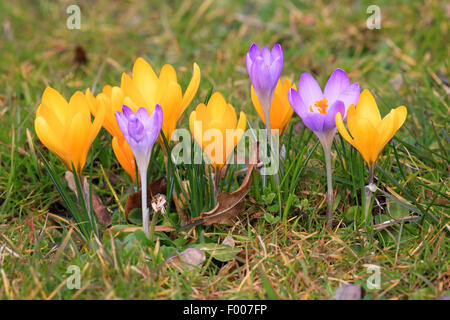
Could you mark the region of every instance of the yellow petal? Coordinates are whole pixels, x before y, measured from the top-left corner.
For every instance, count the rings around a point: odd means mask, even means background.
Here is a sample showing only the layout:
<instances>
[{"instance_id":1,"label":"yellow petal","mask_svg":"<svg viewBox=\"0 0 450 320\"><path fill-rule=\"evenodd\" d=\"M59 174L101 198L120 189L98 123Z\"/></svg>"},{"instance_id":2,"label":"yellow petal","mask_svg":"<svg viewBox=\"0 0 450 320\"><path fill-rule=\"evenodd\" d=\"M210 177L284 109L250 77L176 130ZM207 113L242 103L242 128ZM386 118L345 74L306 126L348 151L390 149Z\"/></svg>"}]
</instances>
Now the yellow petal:
<instances>
[{"instance_id":1,"label":"yellow petal","mask_svg":"<svg viewBox=\"0 0 450 320\"><path fill-rule=\"evenodd\" d=\"M49 87L45 89L45 90L42 97L42 103L47 105L48 106L52 109L53 109L56 115L59 119L61 123L65 123L68 110L69 110L68 106L68 102L66 100L63 96L59 94L59 92L54 89L50 87Z\"/></svg>"},{"instance_id":2,"label":"yellow petal","mask_svg":"<svg viewBox=\"0 0 450 320\"><path fill-rule=\"evenodd\" d=\"M358 101L356 108L356 118L364 118L370 121L374 127L377 127L380 121L381 121L381 117L375 100L373 96L369 90L365 89L361 94Z\"/></svg>"},{"instance_id":3,"label":"yellow petal","mask_svg":"<svg viewBox=\"0 0 450 320\"><path fill-rule=\"evenodd\" d=\"M121 88L126 96L128 96L134 103L136 105L140 107L144 107L147 105L146 101L139 90L135 85L133 81L129 75L125 73L122 74L121 84Z\"/></svg>"},{"instance_id":4,"label":"yellow petal","mask_svg":"<svg viewBox=\"0 0 450 320\"><path fill-rule=\"evenodd\" d=\"M374 138L377 134L377 130L373 125L371 121L365 118L357 119L358 123L353 129L352 134L354 138L354 146L360 153L369 166L372 166L378 157L376 141L375 142Z\"/></svg>"},{"instance_id":5,"label":"yellow petal","mask_svg":"<svg viewBox=\"0 0 450 320\"><path fill-rule=\"evenodd\" d=\"M158 79L156 75L150 65L142 58L138 58L134 64L132 73L133 77L133 82L135 86L145 101L145 104L141 104L141 102L135 100L132 94L132 99L142 107L146 105L156 104L155 97L156 90L158 89Z\"/></svg>"},{"instance_id":6,"label":"yellow petal","mask_svg":"<svg viewBox=\"0 0 450 320\"><path fill-rule=\"evenodd\" d=\"M57 155L64 163L68 169L71 169L69 165L70 164L69 155L67 151L66 144L60 139L60 135L54 133L54 132L50 127L47 121L42 117L37 117L35 120L35 130L37 135L40 140L49 150Z\"/></svg>"},{"instance_id":7,"label":"yellow petal","mask_svg":"<svg viewBox=\"0 0 450 320\"><path fill-rule=\"evenodd\" d=\"M124 138L117 137L113 137L112 142L112 147L115 155L120 164L125 171L132 179L135 184L136 181L136 173L135 162L132 150Z\"/></svg>"},{"instance_id":8,"label":"yellow petal","mask_svg":"<svg viewBox=\"0 0 450 320\"><path fill-rule=\"evenodd\" d=\"M187 88L184 94L181 107L182 111L180 112L184 112L184 111L190 103L194 97L199 87L200 81L200 70L199 66L195 63L194 64L193 75Z\"/></svg>"},{"instance_id":9,"label":"yellow petal","mask_svg":"<svg viewBox=\"0 0 450 320\"><path fill-rule=\"evenodd\" d=\"M85 147L88 141L89 134L90 120L90 115L88 116L82 113L77 113L73 118L70 124L68 133L67 146L69 150L71 157L69 160L70 169L72 169L70 162L72 162L77 172L81 172L84 166L87 157L83 157Z\"/></svg>"},{"instance_id":10,"label":"yellow petal","mask_svg":"<svg viewBox=\"0 0 450 320\"><path fill-rule=\"evenodd\" d=\"M344 123L343 122L341 113L338 112L335 117L336 126L339 132L344 139L348 142L354 146L355 146L354 141L354 140L350 135L345 127ZM348 122L349 117L347 115L347 124ZM352 106L349 107L353 107L353 104Z\"/></svg>"},{"instance_id":11,"label":"yellow petal","mask_svg":"<svg viewBox=\"0 0 450 320\"><path fill-rule=\"evenodd\" d=\"M403 124L406 118L407 110L405 106L401 106L397 108L390 111L389 114L384 117L377 128L377 133L378 133L376 141L377 141L377 156L383 150L385 146L393 137L398 130Z\"/></svg>"},{"instance_id":12,"label":"yellow petal","mask_svg":"<svg viewBox=\"0 0 450 320\"><path fill-rule=\"evenodd\" d=\"M166 93L162 97L160 102L163 112L163 119L162 130L168 142L170 142L172 134L175 128L181 114L180 110L180 106L182 98L182 92L181 88L178 83L172 81L168 85ZM153 112L155 105L147 107L149 113Z\"/></svg>"}]
</instances>

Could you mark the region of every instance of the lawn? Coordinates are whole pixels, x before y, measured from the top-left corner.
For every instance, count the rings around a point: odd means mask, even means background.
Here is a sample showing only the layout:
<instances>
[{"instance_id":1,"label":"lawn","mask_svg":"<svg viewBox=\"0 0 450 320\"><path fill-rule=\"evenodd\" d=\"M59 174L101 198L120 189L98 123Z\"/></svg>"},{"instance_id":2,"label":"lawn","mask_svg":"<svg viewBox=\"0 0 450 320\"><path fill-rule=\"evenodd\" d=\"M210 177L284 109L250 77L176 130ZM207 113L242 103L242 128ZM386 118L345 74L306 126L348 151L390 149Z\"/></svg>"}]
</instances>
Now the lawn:
<instances>
[{"instance_id":1,"label":"lawn","mask_svg":"<svg viewBox=\"0 0 450 320\"><path fill-rule=\"evenodd\" d=\"M344 282L359 285L365 289L364 299L437 299L450 294L449 221L450 216L448 115L450 100L449 26L450 6L444 1L377 1L381 15L380 29L369 29L367 25L369 1L212 1L180 0L167 2L130 0L126 1L76 1L81 11L81 29L68 29L66 9L75 1L0 1L0 267L0 299L334 299L337 290ZM248 192L241 204L243 209L230 225L192 223L186 226L180 217L180 210L194 222L202 212L212 210L210 181L203 165L178 165L167 172L162 147L155 143L148 174L149 182L162 177L167 181L167 194L175 194L181 180L190 182L181 210L168 195L168 211L155 222L158 227L175 223L175 231L156 231L154 239L148 239L139 228L139 213L126 222L124 210L128 197L136 191L132 182L117 161L111 146L111 136L103 127L90 149L83 172L111 216L111 226L100 225L99 235L86 240L46 169L46 160L60 185L69 193L64 175L66 169L60 160L41 143L36 134L34 120L45 88L51 86L68 99L78 90L99 93L105 85L120 86L122 73L130 73L137 58L144 57L158 74L165 63L173 65L184 93L192 76L193 64L197 63L202 73L198 91L178 122L177 127L189 129L189 114L218 90L238 112L246 112L248 128L265 128L252 104L246 55L252 42L270 47L278 42L284 50L283 75L297 85L301 74L307 72L315 76L322 88L335 68L344 68L352 82L372 91L382 115L403 104L408 112L405 123L383 150L375 168L375 183L378 188L371 208L370 223L364 223L364 189L368 179L368 170L361 155L337 133L332 147L334 207L335 221L332 230L326 227L327 181L323 151L316 137L295 113L281 139L285 154L280 173L281 187L254 168ZM221 184L222 191L235 191L244 180L246 165L230 165ZM189 248L200 248L206 259L197 268L190 268L174 255ZM79 286L72 282L72 265L80 271ZM379 282L374 288L371 281L377 273Z\"/></svg>"}]
</instances>

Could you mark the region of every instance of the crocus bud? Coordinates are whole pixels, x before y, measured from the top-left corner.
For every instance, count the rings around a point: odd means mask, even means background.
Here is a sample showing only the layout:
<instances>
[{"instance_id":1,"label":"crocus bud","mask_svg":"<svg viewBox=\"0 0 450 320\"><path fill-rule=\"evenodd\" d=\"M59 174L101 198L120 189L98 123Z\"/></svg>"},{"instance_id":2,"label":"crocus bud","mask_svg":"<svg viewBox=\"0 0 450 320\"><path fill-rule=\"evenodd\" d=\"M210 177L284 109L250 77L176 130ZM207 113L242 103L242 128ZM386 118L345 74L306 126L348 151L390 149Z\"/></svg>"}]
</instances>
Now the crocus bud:
<instances>
[{"instance_id":1,"label":"crocus bud","mask_svg":"<svg viewBox=\"0 0 450 320\"><path fill-rule=\"evenodd\" d=\"M274 92L281 74L283 63L283 52L281 46L277 44L270 50L264 46L260 49L257 44L252 44L247 54L246 59L247 69L254 89L263 108L265 107L270 108Z\"/></svg>"}]
</instances>

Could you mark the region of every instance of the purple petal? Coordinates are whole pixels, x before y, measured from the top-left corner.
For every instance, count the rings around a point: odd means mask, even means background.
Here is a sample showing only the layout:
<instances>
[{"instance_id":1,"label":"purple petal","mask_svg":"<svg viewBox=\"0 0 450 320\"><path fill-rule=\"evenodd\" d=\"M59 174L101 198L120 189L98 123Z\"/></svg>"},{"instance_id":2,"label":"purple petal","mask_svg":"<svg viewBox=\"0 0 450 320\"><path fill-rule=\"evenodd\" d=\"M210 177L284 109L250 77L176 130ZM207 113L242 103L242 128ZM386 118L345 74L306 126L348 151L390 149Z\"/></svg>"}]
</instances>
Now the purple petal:
<instances>
[{"instance_id":1,"label":"purple petal","mask_svg":"<svg viewBox=\"0 0 450 320\"><path fill-rule=\"evenodd\" d=\"M136 113L136 116L142 124L143 124L145 128L150 119L150 117L146 108L140 107Z\"/></svg>"},{"instance_id":2,"label":"purple petal","mask_svg":"<svg viewBox=\"0 0 450 320\"><path fill-rule=\"evenodd\" d=\"M120 129L126 138L128 135L128 131L127 127L128 123L128 119L126 117L122 112L118 111L116 111L116 119Z\"/></svg>"},{"instance_id":3,"label":"purple petal","mask_svg":"<svg viewBox=\"0 0 450 320\"><path fill-rule=\"evenodd\" d=\"M260 49L258 45L254 43L250 46L248 53L249 57L253 60L256 59L257 56L260 56Z\"/></svg>"},{"instance_id":4,"label":"purple petal","mask_svg":"<svg viewBox=\"0 0 450 320\"><path fill-rule=\"evenodd\" d=\"M324 95L327 99L330 104L337 100L339 96L350 84L350 80L344 70L340 69L336 69L332 74L329 79L325 87L324 91Z\"/></svg>"},{"instance_id":5,"label":"purple petal","mask_svg":"<svg viewBox=\"0 0 450 320\"><path fill-rule=\"evenodd\" d=\"M347 111L347 110L352 103L355 107L359 99L360 93L360 88L359 84L355 83L347 87L346 90L340 93L337 99L343 102L345 106L345 110ZM345 112L345 116L343 113L343 118L345 121L346 114Z\"/></svg>"},{"instance_id":6,"label":"purple petal","mask_svg":"<svg viewBox=\"0 0 450 320\"><path fill-rule=\"evenodd\" d=\"M131 115L134 115L134 113L128 106L124 105L123 104L122 111L123 109L123 114L129 119Z\"/></svg>"},{"instance_id":7,"label":"purple petal","mask_svg":"<svg viewBox=\"0 0 450 320\"><path fill-rule=\"evenodd\" d=\"M336 128L335 117L338 112L340 112L343 116L345 112L345 106L343 102L338 100L337 100L328 108L327 109L327 113L324 120L323 125L322 131L327 131L332 128Z\"/></svg>"},{"instance_id":8,"label":"purple petal","mask_svg":"<svg viewBox=\"0 0 450 320\"><path fill-rule=\"evenodd\" d=\"M283 62L283 53L282 48L280 44L275 44L272 49L271 51L271 55L274 60L280 57Z\"/></svg>"},{"instance_id":9,"label":"purple petal","mask_svg":"<svg viewBox=\"0 0 450 320\"><path fill-rule=\"evenodd\" d=\"M323 99L322 91L316 80L308 73L303 73L299 81L299 92L301 97L303 101L307 107L314 106L314 103Z\"/></svg>"},{"instance_id":10,"label":"purple petal","mask_svg":"<svg viewBox=\"0 0 450 320\"><path fill-rule=\"evenodd\" d=\"M302 99L300 95L295 89L291 88L288 92L288 99L291 106L296 113L301 117L307 112L307 108Z\"/></svg>"},{"instance_id":11,"label":"purple petal","mask_svg":"<svg viewBox=\"0 0 450 320\"><path fill-rule=\"evenodd\" d=\"M155 109L151 116L149 117L148 126L146 126L147 134L152 147L153 146L161 130L163 119L163 112L161 106L158 104L156 104ZM171 137L167 137L166 138L169 142Z\"/></svg>"},{"instance_id":12,"label":"purple petal","mask_svg":"<svg viewBox=\"0 0 450 320\"><path fill-rule=\"evenodd\" d=\"M129 120L128 123L128 131L130 138L136 142L139 142L145 139L145 130L144 126L141 122L137 117L133 117L133 119Z\"/></svg>"},{"instance_id":13,"label":"purple petal","mask_svg":"<svg viewBox=\"0 0 450 320\"><path fill-rule=\"evenodd\" d=\"M315 132L321 132L323 131L324 123L326 116L326 115L319 113L305 112L301 117L303 122L307 128L308 127L311 130Z\"/></svg>"},{"instance_id":14,"label":"purple petal","mask_svg":"<svg viewBox=\"0 0 450 320\"><path fill-rule=\"evenodd\" d=\"M283 62L282 58L277 58L272 64L269 69L271 79L273 88L275 89L276 85L277 84L281 74L283 66Z\"/></svg>"},{"instance_id":15,"label":"purple petal","mask_svg":"<svg viewBox=\"0 0 450 320\"><path fill-rule=\"evenodd\" d=\"M258 96L259 99L263 95L268 95L275 87L272 82L270 71L266 66L266 65L262 59L259 58L253 61L252 69L250 75L251 81Z\"/></svg>"},{"instance_id":16,"label":"purple petal","mask_svg":"<svg viewBox=\"0 0 450 320\"><path fill-rule=\"evenodd\" d=\"M265 64L270 66L273 60L272 59L271 53L269 49L265 46L263 46L261 50L261 55L264 60L264 62Z\"/></svg>"}]
</instances>

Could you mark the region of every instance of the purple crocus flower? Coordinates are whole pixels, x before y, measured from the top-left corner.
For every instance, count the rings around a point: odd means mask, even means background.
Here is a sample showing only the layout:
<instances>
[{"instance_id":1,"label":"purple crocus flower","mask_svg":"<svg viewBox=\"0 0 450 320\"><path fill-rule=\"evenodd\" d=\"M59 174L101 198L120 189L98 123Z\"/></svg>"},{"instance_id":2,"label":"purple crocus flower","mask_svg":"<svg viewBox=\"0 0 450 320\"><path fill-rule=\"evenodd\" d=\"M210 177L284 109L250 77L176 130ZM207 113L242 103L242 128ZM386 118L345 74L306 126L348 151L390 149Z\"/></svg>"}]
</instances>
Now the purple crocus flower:
<instances>
[{"instance_id":1,"label":"purple crocus flower","mask_svg":"<svg viewBox=\"0 0 450 320\"><path fill-rule=\"evenodd\" d=\"M330 77L323 92L315 79L309 73L304 73L300 76L298 91L292 88L289 90L288 97L290 104L296 113L299 115L306 127L312 130L318 137L324 150L327 174L327 183L328 187L327 194L328 209L327 213L328 221L328 226L332 228L332 222L333 214L332 209L334 201L332 185L331 152L331 147L336 131L335 117L338 112L345 118L350 105L356 105L358 101L360 93L360 87L357 83L351 84L350 80L344 70L340 69L336 69Z\"/></svg>"},{"instance_id":2,"label":"purple crocus flower","mask_svg":"<svg viewBox=\"0 0 450 320\"><path fill-rule=\"evenodd\" d=\"M126 140L133 151L140 175L141 181L143 226L144 232L149 237L149 216L147 206L147 171L153 146L159 135L162 126L163 114L161 106L157 104L154 111L150 116L145 108L139 108L135 115L128 106L123 105L123 113L119 111L116 112L116 118L119 126ZM151 235L153 235L153 231L152 229Z\"/></svg>"},{"instance_id":3,"label":"purple crocus flower","mask_svg":"<svg viewBox=\"0 0 450 320\"><path fill-rule=\"evenodd\" d=\"M247 54L246 59L247 69L256 94L257 95L263 109L270 108L276 86L281 74L283 63L283 53L281 45L277 44L273 46L272 50L270 50L264 46L260 49L257 44L252 44Z\"/></svg>"},{"instance_id":4,"label":"purple crocus flower","mask_svg":"<svg viewBox=\"0 0 450 320\"><path fill-rule=\"evenodd\" d=\"M335 116L339 111L345 120L347 109L351 104L356 105L360 94L360 87L358 83L350 84L350 80L344 70L340 69L336 69L330 77L323 92L314 78L309 73L303 73L300 78L298 90L290 88L288 97L291 105L295 112L300 116L307 127L319 135L333 130L333 136L336 131Z\"/></svg>"},{"instance_id":5,"label":"purple crocus flower","mask_svg":"<svg viewBox=\"0 0 450 320\"><path fill-rule=\"evenodd\" d=\"M150 116L144 107L139 108L136 114L127 106L123 104L123 113L119 111L116 112L116 117L120 128L132 150L139 168L147 167L150 159L152 148L161 130L163 115L161 106L157 104L154 111L151 116Z\"/></svg>"},{"instance_id":6,"label":"purple crocus flower","mask_svg":"<svg viewBox=\"0 0 450 320\"><path fill-rule=\"evenodd\" d=\"M274 145L270 121L270 111L275 89L281 74L283 66L283 52L281 46L278 44L274 45L271 51L265 45L260 49L257 44L252 44L247 54L246 59L247 69L255 92L262 107L266 123L267 135L267 139L271 147L271 162L277 163L279 159L275 155L273 148ZM276 184L279 184L278 174L275 174L275 180ZM274 166L278 167L278 163Z\"/></svg>"}]
</instances>

